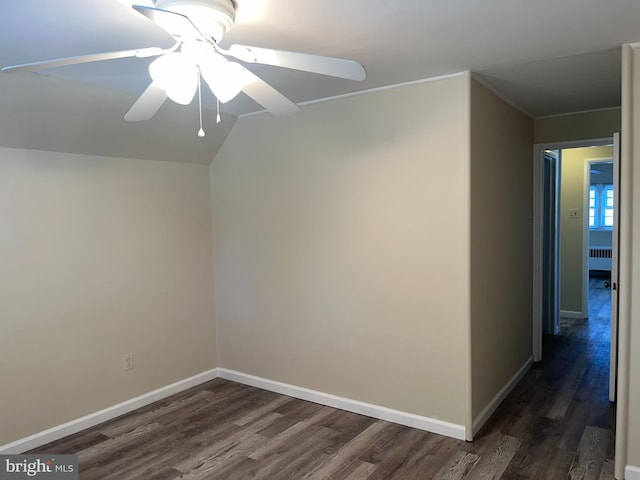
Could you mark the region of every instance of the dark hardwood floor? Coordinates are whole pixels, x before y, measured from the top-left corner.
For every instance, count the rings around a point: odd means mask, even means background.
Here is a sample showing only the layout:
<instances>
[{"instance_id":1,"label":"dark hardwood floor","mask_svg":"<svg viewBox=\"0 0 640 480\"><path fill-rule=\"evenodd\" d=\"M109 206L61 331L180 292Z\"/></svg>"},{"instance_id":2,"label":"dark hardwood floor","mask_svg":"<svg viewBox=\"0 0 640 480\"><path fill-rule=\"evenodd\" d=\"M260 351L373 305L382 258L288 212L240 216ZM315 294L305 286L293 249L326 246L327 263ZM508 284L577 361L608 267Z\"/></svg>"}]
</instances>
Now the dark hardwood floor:
<instances>
[{"instance_id":1,"label":"dark hardwood floor","mask_svg":"<svg viewBox=\"0 0 640 480\"><path fill-rule=\"evenodd\" d=\"M98 426L37 449L30 453L73 453L79 456L80 478L84 480L131 479L262 479L275 480L488 479L586 479L607 480L613 478L613 440L614 410L608 401L608 312L609 292L602 287L603 279L593 279L591 287L591 319L583 321L564 319L561 336L544 338L544 361L535 365L499 408L474 441L469 443L331 408L223 380L217 379Z\"/></svg>"},{"instance_id":2,"label":"dark hardwood floor","mask_svg":"<svg viewBox=\"0 0 640 480\"><path fill-rule=\"evenodd\" d=\"M590 279L589 306L590 316L588 320L561 318L561 335L543 338L543 361L535 365L490 419L477 442L471 444L475 449L484 442L491 444L491 438L499 434L513 436L521 442L519 449L510 462L503 476L489 478L522 479L613 479L615 406L608 401L609 369L610 291L604 287L605 277L593 275Z\"/></svg>"}]
</instances>

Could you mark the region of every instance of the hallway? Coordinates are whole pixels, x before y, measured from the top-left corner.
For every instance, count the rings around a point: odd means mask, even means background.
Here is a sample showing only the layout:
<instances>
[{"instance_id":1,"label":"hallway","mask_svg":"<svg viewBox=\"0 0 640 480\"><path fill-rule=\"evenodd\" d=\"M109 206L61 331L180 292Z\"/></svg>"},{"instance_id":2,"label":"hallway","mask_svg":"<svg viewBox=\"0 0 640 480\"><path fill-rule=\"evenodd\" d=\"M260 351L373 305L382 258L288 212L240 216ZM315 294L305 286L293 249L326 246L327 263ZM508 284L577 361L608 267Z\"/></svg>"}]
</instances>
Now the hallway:
<instances>
[{"instance_id":1,"label":"hallway","mask_svg":"<svg viewBox=\"0 0 640 480\"><path fill-rule=\"evenodd\" d=\"M482 445L501 433L519 438L522 443L502 478L570 479L613 479L615 408L608 400L610 291L604 288L605 277L592 276L590 280L589 303L590 319L586 320L562 318L560 336L546 336L543 340L543 361L536 364L509 396L473 444L473 450L480 449Z\"/></svg>"}]
</instances>

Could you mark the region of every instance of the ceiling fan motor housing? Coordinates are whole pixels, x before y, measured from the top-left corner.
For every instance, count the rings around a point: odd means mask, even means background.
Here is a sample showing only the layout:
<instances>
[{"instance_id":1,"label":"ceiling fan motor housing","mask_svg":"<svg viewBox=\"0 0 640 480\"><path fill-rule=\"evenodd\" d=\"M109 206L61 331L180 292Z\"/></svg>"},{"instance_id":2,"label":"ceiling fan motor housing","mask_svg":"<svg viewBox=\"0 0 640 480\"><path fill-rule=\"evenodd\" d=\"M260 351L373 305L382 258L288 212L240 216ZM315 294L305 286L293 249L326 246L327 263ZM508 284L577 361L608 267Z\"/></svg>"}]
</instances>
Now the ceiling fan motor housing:
<instances>
[{"instance_id":1,"label":"ceiling fan motor housing","mask_svg":"<svg viewBox=\"0 0 640 480\"><path fill-rule=\"evenodd\" d=\"M225 33L233 27L235 19L235 10L232 0L156 0L156 7L162 9L182 14L186 16L204 33L210 36L217 42L221 40Z\"/></svg>"}]
</instances>

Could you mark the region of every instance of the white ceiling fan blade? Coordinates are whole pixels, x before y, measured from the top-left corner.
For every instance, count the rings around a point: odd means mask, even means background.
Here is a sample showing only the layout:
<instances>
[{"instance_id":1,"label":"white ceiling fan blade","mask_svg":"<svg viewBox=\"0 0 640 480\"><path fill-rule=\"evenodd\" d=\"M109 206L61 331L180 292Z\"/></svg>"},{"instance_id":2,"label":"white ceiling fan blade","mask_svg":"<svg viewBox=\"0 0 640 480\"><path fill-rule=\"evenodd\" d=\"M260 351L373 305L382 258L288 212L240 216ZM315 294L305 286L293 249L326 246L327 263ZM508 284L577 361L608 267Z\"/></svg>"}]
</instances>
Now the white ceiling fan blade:
<instances>
[{"instance_id":1,"label":"white ceiling fan blade","mask_svg":"<svg viewBox=\"0 0 640 480\"><path fill-rule=\"evenodd\" d=\"M359 63L355 61L303 53L269 49L257 47L240 45L235 44L228 49L229 54L245 62L263 64L299 70L348 79L361 81L366 79L366 72L363 66Z\"/></svg>"},{"instance_id":2,"label":"white ceiling fan blade","mask_svg":"<svg viewBox=\"0 0 640 480\"><path fill-rule=\"evenodd\" d=\"M171 35L182 40L206 40L205 36L191 20L187 16L177 12L141 5L133 5L132 7L137 11L155 23L166 31Z\"/></svg>"},{"instance_id":3,"label":"white ceiling fan blade","mask_svg":"<svg viewBox=\"0 0 640 480\"><path fill-rule=\"evenodd\" d=\"M267 83L248 70L244 69L244 78L242 90L250 97L264 107L274 115L281 116L297 113L300 109L297 105L279 92Z\"/></svg>"},{"instance_id":4,"label":"white ceiling fan blade","mask_svg":"<svg viewBox=\"0 0 640 480\"><path fill-rule=\"evenodd\" d=\"M42 61L18 65L4 67L1 71L7 73L13 73L21 71L35 71L43 69L100 61L114 59L132 57L137 57L142 58L160 55L165 52L161 48L153 47L142 49L100 53Z\"/></svg>"},{"instance_id":5,"label":"white ceiling fan blade","mask_svg":"<svg viewBox=\"0 0 640 480\"><path fill-rule=\"evenodd\" d=\"M124 119L128 121L140 121L147 120L153 117L168 97L167 96L164 90L153 83L152 82L149 86L141 95L125 115Z\"/></svg>"}]
</instances>

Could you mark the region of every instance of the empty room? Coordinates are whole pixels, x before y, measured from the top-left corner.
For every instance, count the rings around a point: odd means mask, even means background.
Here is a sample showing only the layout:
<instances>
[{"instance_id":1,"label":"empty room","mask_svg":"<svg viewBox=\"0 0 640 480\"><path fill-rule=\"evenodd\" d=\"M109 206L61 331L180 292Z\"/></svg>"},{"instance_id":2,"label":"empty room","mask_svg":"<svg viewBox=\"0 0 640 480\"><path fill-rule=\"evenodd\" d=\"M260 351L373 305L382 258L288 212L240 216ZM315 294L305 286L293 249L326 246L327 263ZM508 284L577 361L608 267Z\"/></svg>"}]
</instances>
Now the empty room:
<instances>
[{"instance_id":1,"label":"empty room","mask_svg":"<svg viewBox=\"0 0 640 480\"><path fill-rule=\"evenodd\" d=\"M640 178L636 149L640 147L640 19L640 4L626 0L496 1L483 2L286 0L7 0L0 23L0 478L26 478L30 466L80 479L382 479L583 478L640 480L640 209L636 209ZM589 196L589 164L611 163L611 215L617 215L609 247L611 338L601 342L596 315L567 294L559 279L588 278ZM571 198L560 194L563 153L573 148L585 153L571 165L575 173ZM567 250L558 226L573 228L579 241Z\"/></svg>"}]
</instances>

